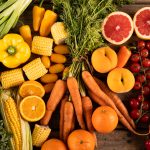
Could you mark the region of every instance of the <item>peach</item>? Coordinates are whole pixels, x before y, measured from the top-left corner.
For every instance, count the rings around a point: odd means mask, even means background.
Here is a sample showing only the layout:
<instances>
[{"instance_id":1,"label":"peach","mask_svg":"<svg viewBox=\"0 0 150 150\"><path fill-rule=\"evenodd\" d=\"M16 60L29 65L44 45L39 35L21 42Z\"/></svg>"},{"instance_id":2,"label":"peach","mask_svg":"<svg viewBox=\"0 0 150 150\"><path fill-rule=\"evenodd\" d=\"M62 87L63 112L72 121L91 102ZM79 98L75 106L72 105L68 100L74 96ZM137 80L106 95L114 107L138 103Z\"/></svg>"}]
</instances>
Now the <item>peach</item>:
<instances>
[{"instance_id":1,"label":"peach","mask_svg":"<svg viewBox=\"0 0 150 150\"><path fill-rule=\"evenodd\" d=\"M108 87L113 91L117 93L122 93L129 92L133 87L135 83L135 79L133 73L127 69L123 68L116 68L114 69L108 73L107 80Z\"/></svg>"},{"instance_id":2,"label":"peach","mask_svg":"<svg viewBox=\"0 0 150 150\"><path fill-rule=\"evenodd\" d=\"M117 63L117 55L115 51L109 47L103 47L96 49L93 53L91 59L92 64L95 70L100 73L106 73L110 71L111 70L116 67Z\"/></svg>"}]
</instances>

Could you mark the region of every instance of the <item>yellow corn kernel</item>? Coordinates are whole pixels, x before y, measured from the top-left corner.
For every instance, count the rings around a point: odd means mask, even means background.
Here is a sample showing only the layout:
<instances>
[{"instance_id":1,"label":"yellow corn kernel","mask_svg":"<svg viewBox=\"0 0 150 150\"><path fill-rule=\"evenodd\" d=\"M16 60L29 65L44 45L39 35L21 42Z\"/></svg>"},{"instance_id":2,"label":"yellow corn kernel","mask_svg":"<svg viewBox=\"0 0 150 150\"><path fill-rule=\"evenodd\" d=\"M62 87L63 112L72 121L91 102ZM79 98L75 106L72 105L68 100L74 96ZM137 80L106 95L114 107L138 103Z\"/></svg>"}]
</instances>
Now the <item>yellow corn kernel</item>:
<instances>
[{"instance_id":1,"label":"yellow corn kernel","mask_svg":"<svg viewBox=\"0 0 150 150\"><path fill-rule=\"evenodd\" d=\"M62 22L57 22L53 24L51 28L51 33L54 40L55 44L60 45L58 44L63 44L65 41L68 35L65 29L64 23Z\"/></svg>"},{"instance_id":2,"label":"yellow corn kernel","mask_svg":"<svg viewBox=\"0 0 150 150\"><path fill-rule=\"evenodd\" d=\"M57 54L53 53L50 58L51 62L58 63L64 63L68 60L67 59L64 55L61 54Z\"/></svg>"},{"instance_id":3,"label":"yellow corn kernel","mask_svg":"<svg viewBox=\"0 0 150 150\"><path fill-rule=\"evenodd\" d=\"M43 86L45 90L45 93L50 93L52 90L55 84L56 83L49 83L47 84L46 84Z\"/></svg>"},{"instance_id":4,"label":"yellow corn kernel","mask_svg":"<svg viewBox=\"0 0 150 150\"><path fill-rule=\"evenodd\" d=\"M40 147L47 139L51 131L51 129L47 126L43 126L36 124L35 125L32 135L32 142L33 146Z\"/></svg>"},{"instance_id":5,"label":"yellow corn kernel","mask_svg":"<svg viewBox=\"0 0 150 150\"><path fill-rule=\"evenodd\" d=\"M67 45L56 45L54 48L54 52L58 54L69 54L70 53L69 49Z\"/></svg>"},{"instance_id":6,"label":"yellow corn kernel","mask_svg":"<svg viewBox=\"0 0 150 150\"><path fill-rule=\"evenodd\" d=\"M49 72L52 73L59 73L63 71L65 67L63 64L55 64L51 66L50 65Z\"/></svg>"},{"instance_id":7,"label":"yellow corn kernel","mask_svg":"<svg viewBox=\"0 0 150 150\"><path fill-rule=\"evenodd\" d=\"M10 97L6 100L4 100L4 102L5 114L10 128L13 136L12 135L13 141L15 144L15 150L21 150L22 146L22 138L21 129L21 125L19 115L17 108L17 106L14 100Z\"/></svg>"},{"instance_id":8,"label":"yellow corn kernel","mask_svg":"<svg viewBox=\"0 0 150 150\"><path fill-rule=\"evenodd\" d=\"M46 74L48 71L47 70L41 61L41 59L39 58L37 58L27 64L23 67L23 71L24 71L29 80L35 80Z\"/></svg>"},{"instance_id":9,"label":"yellow corn kernel","mask_svg":"<svg viewBox=\"0 0 150 150\"><path fill-rule=\"evenodd\" d=\"M24 81L24 79L22 69L12 69L14 70L6 71L2 72L1 75L1 81L3 89L7 89L11 87L17 86L23 83Z\"/></svg>"},{"instance_id":10,"label":"yellow corn kernel","mask_svg":"<svg viewBox=\"0 0 150 150\"><path fill-rule=\"evenodd\" d=\"M53 39L45 37L39 36L34 36L33 38L31 52L39 55L50 56L52 52L53 43Z\"/></svg>"},{"instance_id":11,"label":"yellow corn kernel","mask_svg":"<svg viewBox=\"0 0 150 150\"><path fill-rule=\"evenodd\" d=\"M56 82L58 78L58 75L56 74L46 74L40 78L41 82L45 83L49 83Z\"/></svg>"},{"instance_id":12,"label":"yellow corn kernel","mask_svg":"<svg viewBox=\"0 0 150 150\"><path fill-rule=\"evenodd\" d=\"M42 62L46 69L47 67L47 70L50 66L50 58L47 56L42 56L41 59Z\"/></svg>"}]
</instances>

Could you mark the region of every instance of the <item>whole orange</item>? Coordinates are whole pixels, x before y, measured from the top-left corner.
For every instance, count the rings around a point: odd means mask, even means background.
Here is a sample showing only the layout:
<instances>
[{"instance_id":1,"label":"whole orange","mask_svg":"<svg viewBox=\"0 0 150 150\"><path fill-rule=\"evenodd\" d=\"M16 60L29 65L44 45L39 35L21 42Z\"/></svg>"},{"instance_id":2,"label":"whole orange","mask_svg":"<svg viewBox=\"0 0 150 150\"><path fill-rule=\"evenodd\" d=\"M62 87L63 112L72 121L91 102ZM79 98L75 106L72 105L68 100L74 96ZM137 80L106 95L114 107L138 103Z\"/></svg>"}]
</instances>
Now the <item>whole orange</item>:
<instances>
[{"instance_id":1,"label":"whole orange","mask_svg":"<svg viewBox=\"0 0 150 150\"><path fill-rule=\"evenodd\" d=\"M92 123L96 131L100 132L101 133L109 133L113 131L117 126L118 122L118 117L116 112L115 111L115 110L108 106L101 106L99 107L93 112L92 117Z\"/></svg>"},{"instance_id":2,"label":"whole orange","mask_svg":"<svg viewBox=\"0 0 150 150\"><path fill-rule=\"evenodd\" d=\"M41 150L67 150L67 148L63 142L61 140L57 139L50 139L48 140L42 145Z\"/></svg>"},{"instance_id":3,"label":"whole orange","mask_svg":"<svg viewBox=\"0 0 150 150\"><path fill-rule=\"evenodd\" d=\"M74 131L69 135L69 136L67 141L69 149L70 150L94 150L95 146L95 141L94 136L89 132L85 130L79 129Z\"/></svg>"}]
</instances>

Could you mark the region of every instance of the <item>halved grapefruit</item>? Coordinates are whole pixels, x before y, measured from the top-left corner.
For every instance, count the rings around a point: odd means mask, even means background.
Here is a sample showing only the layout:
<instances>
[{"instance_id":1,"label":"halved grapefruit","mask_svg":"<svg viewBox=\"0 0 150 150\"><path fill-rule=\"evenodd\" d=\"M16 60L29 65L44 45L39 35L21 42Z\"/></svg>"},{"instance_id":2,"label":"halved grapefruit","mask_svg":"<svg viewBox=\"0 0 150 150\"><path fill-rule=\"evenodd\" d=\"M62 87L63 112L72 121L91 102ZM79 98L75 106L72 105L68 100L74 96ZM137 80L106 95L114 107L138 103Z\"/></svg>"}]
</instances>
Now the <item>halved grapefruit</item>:
<instances>
[{"instance_id":1,"label":"halved grapefruit","mask_svg":"<svg viewBox=\"0 0 150 150\"><path fill-rule=\"evenodd\" d=\"M127 14L123 12L119 11L116 12L110 13L104 20L102 24L102 33L105 39L109 42L116 45L120 45L124 43L132 36L134 28L133 30L133 22L130 16Z\"/></svg>"},{"instance_id":2,"label":"halved grapefruit","mask_svg":"<svg viewBox=\"0 0 150 150\"><path fill-rule=\"evenodd\" d=\"M136 12L135 16L134 14L134 18L133 20L135 32L139 38L146 40L150 40L150 7L146 7L142 8Z\"/></svg>"}]
</instances>

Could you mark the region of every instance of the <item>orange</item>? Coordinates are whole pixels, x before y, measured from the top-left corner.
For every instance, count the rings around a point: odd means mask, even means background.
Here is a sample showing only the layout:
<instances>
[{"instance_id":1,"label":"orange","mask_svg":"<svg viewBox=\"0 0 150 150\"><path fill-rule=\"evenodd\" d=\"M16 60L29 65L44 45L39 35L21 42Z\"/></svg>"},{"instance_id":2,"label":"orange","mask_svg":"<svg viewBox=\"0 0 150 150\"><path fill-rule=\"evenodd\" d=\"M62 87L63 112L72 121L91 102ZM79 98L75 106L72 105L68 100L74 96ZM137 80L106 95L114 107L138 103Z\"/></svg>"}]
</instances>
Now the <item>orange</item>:
<instances>
[{"instance_id":1,"label":"orange","mask_svg":"<svg viewBox=\"0 0 150 150\"><path fill-rule=\"evenodd\" d=\"M65 144L60 140L56 139L51 139L49 140L48 140L42 145L41 150L67 150L67 148Z\"/></svg>"},{"instance_id":2,"label":"orange","mask_svg":"<svg viewBox=\"0 0 150 150\"><path fill-rule=\"evenodd\" d=\"M24 97L33 95L41 97L43 97L45 93L44 86L43 88L42 84L36 81L25 81L20 87L19 92L20 96Z\"/></svg>"},{"instance_id":3,"label":"orange","mask_svg":"<svg viewBox=\"0 0 150 150\"><path fill-rule=\"evenodd\" d=\"M67 141L69 149L72 150L94 150L95 148L95 139L93 135L89 132L85 130L81 129L79 129L74 131L73 131L69 136Z\"/></svg>"},{"instance_id":4,"label":"orange","mask_svg":"<svg viewBox=\"0 0 150 150\"><path fill-rule=\"evenodd\" d=\"M26 120L32 122L38 121L39 120L44 116L46 108L45 103L42 98L41 98L37 96L28 96L24 98L20 103L19 108L21 116Z\"/></svg>"},{"instance_id":5,"label":"orange","mask_svg":"<svg viewBox=\"0 0 150 150\"><path fill-rule=\"evenodd\" d=\"M113 131L117 126L118 122L118 117L116 112L115 111L115 110L108 106L101 106L99 107L93 112L92 117L92 123L96 131L102 133L109 133Z\"/></svg>"}]
</instances>

